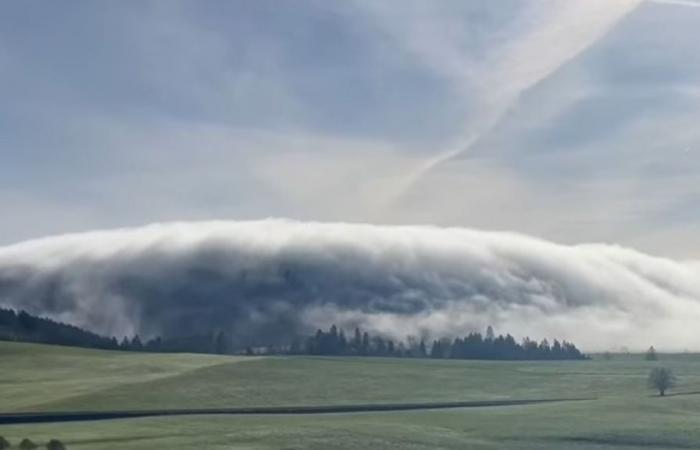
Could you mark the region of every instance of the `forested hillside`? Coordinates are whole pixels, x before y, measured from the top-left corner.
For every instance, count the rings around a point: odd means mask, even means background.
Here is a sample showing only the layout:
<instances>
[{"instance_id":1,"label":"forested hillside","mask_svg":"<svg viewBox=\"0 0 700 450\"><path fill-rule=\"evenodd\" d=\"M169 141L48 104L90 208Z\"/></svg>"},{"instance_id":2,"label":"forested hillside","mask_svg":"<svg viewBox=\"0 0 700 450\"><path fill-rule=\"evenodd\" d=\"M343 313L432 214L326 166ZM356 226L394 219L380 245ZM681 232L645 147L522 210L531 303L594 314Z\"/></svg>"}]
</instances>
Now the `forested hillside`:
<instances>
[{"instance_id":1,"label":"forested hillside","mask_svg":"<svg viewBox=\"0 0 700 450\"><path fill-rule=\"evenodd\" d=\"M185 336L157 337L144 341L137 335L130 338L124 337L119 341L114 337L106 337L71 325L32 315L26 312L0 308L0 340L19 341L115 350L159 352L177 352L223 354L273 354L398 357L409 358L429 358L511 360L550 360L587 359L574 344L564 341L553 340L551 344L546 339L538 342L525 338L520 344L509 334L496 336L490 326L484 336L479 333L473 332L462 338L443 338L429 342L409 336L405 341L387 338L378 333L374 335L356 328L352 337L348 339L343 330L333 325L328 331L318 330L314 335L295 339L286 345L272 347L262 344L256 347L235 348L230 337L225 331L209 331L201 334ZM266 336L259 336L261 343L265 342Z\"/></svg>"}]
</instances>

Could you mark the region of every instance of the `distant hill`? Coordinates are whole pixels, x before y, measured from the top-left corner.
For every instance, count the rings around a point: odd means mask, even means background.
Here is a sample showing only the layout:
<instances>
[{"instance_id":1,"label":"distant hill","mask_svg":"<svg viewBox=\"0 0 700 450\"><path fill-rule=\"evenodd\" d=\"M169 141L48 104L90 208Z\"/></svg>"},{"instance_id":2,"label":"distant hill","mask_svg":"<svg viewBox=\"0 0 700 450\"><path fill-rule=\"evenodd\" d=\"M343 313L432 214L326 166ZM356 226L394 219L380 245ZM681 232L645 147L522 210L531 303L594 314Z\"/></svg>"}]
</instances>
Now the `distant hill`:
<instances>
[{"instance_id":1,"label":"distant hill","mask_svg":"<svg viewBox=\"0 0 700 450\"><path fill-rule=\"evenodd\" d=\"M176 352L226 354L233 353L223 333L211 333L167 339L155 338L143 343L138 335L130 339L124 338L120 342L114 337L107 337L83 329L76 326L29 314L25 311L15 311L11 309L0 308L0 340L39 343L111 350L164 352Z\"/></svg>"},{"instance_id":2,"label":"distant hill","mask_svg":"<svg viewBox=\"0 0 700 450\"><path fill-rule=\"evenodd\" d=\"M103 349L118 349L119 345L116 339L106 337L87 331L75 326L32 315L24 311L17 312L13 310L0 308L0 340L41 343Z\"/></svg>"}]
</instances>

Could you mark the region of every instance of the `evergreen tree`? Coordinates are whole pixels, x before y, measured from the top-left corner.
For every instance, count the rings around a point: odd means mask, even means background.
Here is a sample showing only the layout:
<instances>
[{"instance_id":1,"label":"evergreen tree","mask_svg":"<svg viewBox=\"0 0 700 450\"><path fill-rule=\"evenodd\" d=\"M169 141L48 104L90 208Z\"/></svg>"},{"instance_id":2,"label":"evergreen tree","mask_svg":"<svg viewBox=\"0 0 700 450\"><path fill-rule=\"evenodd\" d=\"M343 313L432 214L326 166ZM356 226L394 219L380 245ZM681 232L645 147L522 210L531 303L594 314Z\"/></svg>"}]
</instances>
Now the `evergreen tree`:
<instances>
[{"instance_id":1,"label":"evergreen tree","mask_svg":"<svg viewBox=\"0 0 700 450\"><path fill-rule=\"evenodd\" d=\"M139 351L143 350L143 345L141 340L138 334L136 334L133 338L130 344L130 349L134 350L135 351Z\"/></svg>"},{"instance_id":2,"label":"evergreen tree","mask_svg":"<svg viewBox=\"0 0 700 450\"><path fill-rule=\"evenodd\" d=\"M17 317L18 317L19 326L26 331L34 331L38 322L35 317L32 316L25 311L20 311Z\"/></svg>"},{"instance_id":3,"label":"evergreen tree","mask_svg":"<svg viewBox=\"0 0 700 450\"><path fill-rule=\"evenodd\" d=\"M148 341L145 346L145 350L154 352L158 352L163 350L162 341L161 337L157 337Z\"/></svg>"},{"instance_id":4,"label":"evergreen tree","mask_svg":"<svg viewBox=\"0 0 700 450\"><path fill-rule=\"evenodd\" d=\"M484 338L488 341L493 341L495 338L495 333L493 328L490 324L487 328L486 333L486 338Z\"/></svg>"},{"instance_id":5,"label":"evergreen tree","mask_svg":"<svg viewBox=\"0 0 700 450\"><path fill-rule=\"evenodd\" d=\"M124 350L128 350L132 347L131 346L130 342L126 336L124 336L122 340L120 345L120 349Z\"/></svg>"},{"instance_id":6,"label":"evergreen tree","mask_svg":"<svg viewBox=\"0 0 700 450\"><path fill-rule=\"evenodd\" d=\"M228 340L225 333L221 331L216 335L215 344L215 352L220 355L227 354L229 351Z\"/></svg>"},{"instance_id":7,"label":"evergreen tree","mask_svg":"<svg viewBox=\"0 0 700 450\"><path fill-rule=\"evenodd\" d=\"M536 342L531 340L527 336L523 341L522 346L524 351L525 359L537 359L538 353L538 346Z\"/></svg>"},{"instance_id":8,"label":"evergreen tree","mask_svg":"<svg viewBox=\"0 0 700 450\"><path fill-rule=\"evenodd\" d=\"M302 343L301 343L299 338L294 338L290 347L289 353L293 355L302 354L303 352Z\"/></svg>"},{"instance_id":9,"label":"evergreen tree","mask_svg":"<svg viewBox=\"0 0 700 450\"><path fill-rule=\"evenodd\" d=\"M369 334L365 331L362 336L361 353L361 354L366 356L369 355L370 349L370 345Z\"/></svg>"},{"instance_id":10,"label":"evergreen tree","mask_svg":"<svg viewBox=\"0 0 700 450\"><path fill-rule=\"evenodd\" d=\"M407 353L407 350L405 345L403 342L399 342L397 349L396 347L395 355L398 357L405 357Z\"/></svg>"},{"instance_id":11,"label":"evergreen tree","mask_svg":"<svg viewBox=\"0 0 700 450\"><path fill-rule=\"evenodd\" d=\"M387 345L385 341L382 337L378 336L377 336L372 339L373 343L374 353L377 356L385 356L387 353Z\"/></svg>"},{"instance_id":12,"label":"evergreen tree","mask_svg":"<svg viewBox=\"0 0 700 450\"><path fill-rule=\"evenodd\" d=\"M362 343L362 338L361 333L359 328L355 328L354 337L352 343L352 348L355 354L359 354L361 353Z\"/></svg>"},{"instance_id":13,"label":"evergreen tree","mask_svg":"<svg viewBox=\"0 0 700 450\"><path fill-rule=\"evenodd\" d=\"M341 355L347 354L347 349L348 345L346 337L344 332L341 328L338 340L339 354L343 354Z\"/></svg>"},{"instance_id":14,"label":"evergreen tree","mask_svg":"<svg viewBox=\"0 0 700 450\"><path fill-rule=\"evenodd\" d=\"M439 340L434 340L431 349L430 353L430 357L433 358L437 359L438 358L442 358L442 352L441 345Z\"/></svg>"},{"instance_id":15,"label":"evergreen tree","mask_svg":"<svg viewBox=\"0 0 700 450\"><path fill-rule=\"evenodd\" d=\"M658 357L655 349L654 346L650 346L650 347L645 354L645 359L648 361L654 361L658 360Z\"/></svg>"},{"instance_id":16,"label":"evergreen tree","mask_svg":"<svg viewBox=\"0 0 700 450\"><path fill-rule=\"evenodd\" d=\"M324 336L323 331L319 328L316 332L315 339L312 340L310 353L313 354L319 354L317 355L323 354L324 349L322 345Z\"/></svg>"},{"instance_id":17,"label":"evergreen tree","mask_svg":"<svg viewBox=\"0 0 700 450\"><path fill-rule=\"evenodd\" d=\"M327 354L332 355L336 355L340 354L340 347L339 334L338 329L334 323L330 329L327 338L326 350Z\"/></svg>"},{"instance_id":18,"label":"evergreen tree","mask_svg":"<svg viewBox=\"0 0 700 450\"><path fill-rule=\"evenodd\" d=\"M548 340L546 338L541 341L541 342L538 347L538 359L550 359L551 348L550 348Z\"/></svg>"}]
</instances>

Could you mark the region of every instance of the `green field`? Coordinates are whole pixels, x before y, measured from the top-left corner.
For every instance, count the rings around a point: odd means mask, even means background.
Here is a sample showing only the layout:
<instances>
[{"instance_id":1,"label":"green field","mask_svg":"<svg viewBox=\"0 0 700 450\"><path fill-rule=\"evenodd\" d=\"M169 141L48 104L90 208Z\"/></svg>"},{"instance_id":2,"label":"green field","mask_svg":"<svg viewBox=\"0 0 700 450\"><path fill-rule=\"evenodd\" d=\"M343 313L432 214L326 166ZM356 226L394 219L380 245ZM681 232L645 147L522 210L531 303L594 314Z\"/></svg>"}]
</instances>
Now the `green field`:
<instances>
[{"instance_id":1,"label":"green field","mask_svg":"<svg viewBox=\"0 0 700 450\"><path fill-rule=\"evenodd\" d=\"M0 412L32 411L121 410L293 405L334 405L502 399L544 399L592 397L596 400L547 404L426 411L284 416L190 416L29 425L2 425L0 434L15 442L26 436L40 442L56 436L76 449L142 449L146 448L193 449L379 449L386 448L565 449L700 448L700 374L700 355L663 355L658 363L645 362L640 356L619 356L609 361L545 362L504 362L353 358L243 358L199 355L164 355L111 352L0 342ZM647 372L656 364L668 365L679 377L679 386L666 398L653 397L645 384Z\"/></svg>"}]
</instances>

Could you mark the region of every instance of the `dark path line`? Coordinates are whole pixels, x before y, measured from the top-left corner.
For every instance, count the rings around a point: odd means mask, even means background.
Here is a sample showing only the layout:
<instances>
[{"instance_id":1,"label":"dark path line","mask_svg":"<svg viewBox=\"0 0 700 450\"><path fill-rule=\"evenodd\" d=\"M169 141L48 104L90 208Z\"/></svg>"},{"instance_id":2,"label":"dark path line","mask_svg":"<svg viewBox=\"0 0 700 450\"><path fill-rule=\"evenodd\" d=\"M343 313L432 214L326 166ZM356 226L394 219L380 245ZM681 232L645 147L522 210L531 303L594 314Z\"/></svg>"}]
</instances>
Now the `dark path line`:
<instances>
[{"instance_id":1,"label":"dark path line","mask_svg":"<svg viewBox=\"0 0 700 450\"><path fill-rule=\"evenodd\" d=\"M665 397L687 396L694 395L699 395L700 391L690 391L688 392L679 392L669 393L665 394ZM653 397L657 397L659 395L652 395Z\"/></svg>"},{"instance_id":2,"label":"dark path line","mask_svg":"<svg viewBox=\"0 0 700 450\"><path fill-rule=\"evenodd\" d=\"M299 415L345 413L406 411L417 410L511 406L561 402L596 400L592 398L561 398L559 399L510 400L495 400L427 403L373 404L322 406L289 406L267 407L214 408L192 409L151 410L112 411L77 411L34 413L0 413L0 425L84 421L171 416L198 415Z\"/></svg>"}]
</instances>

